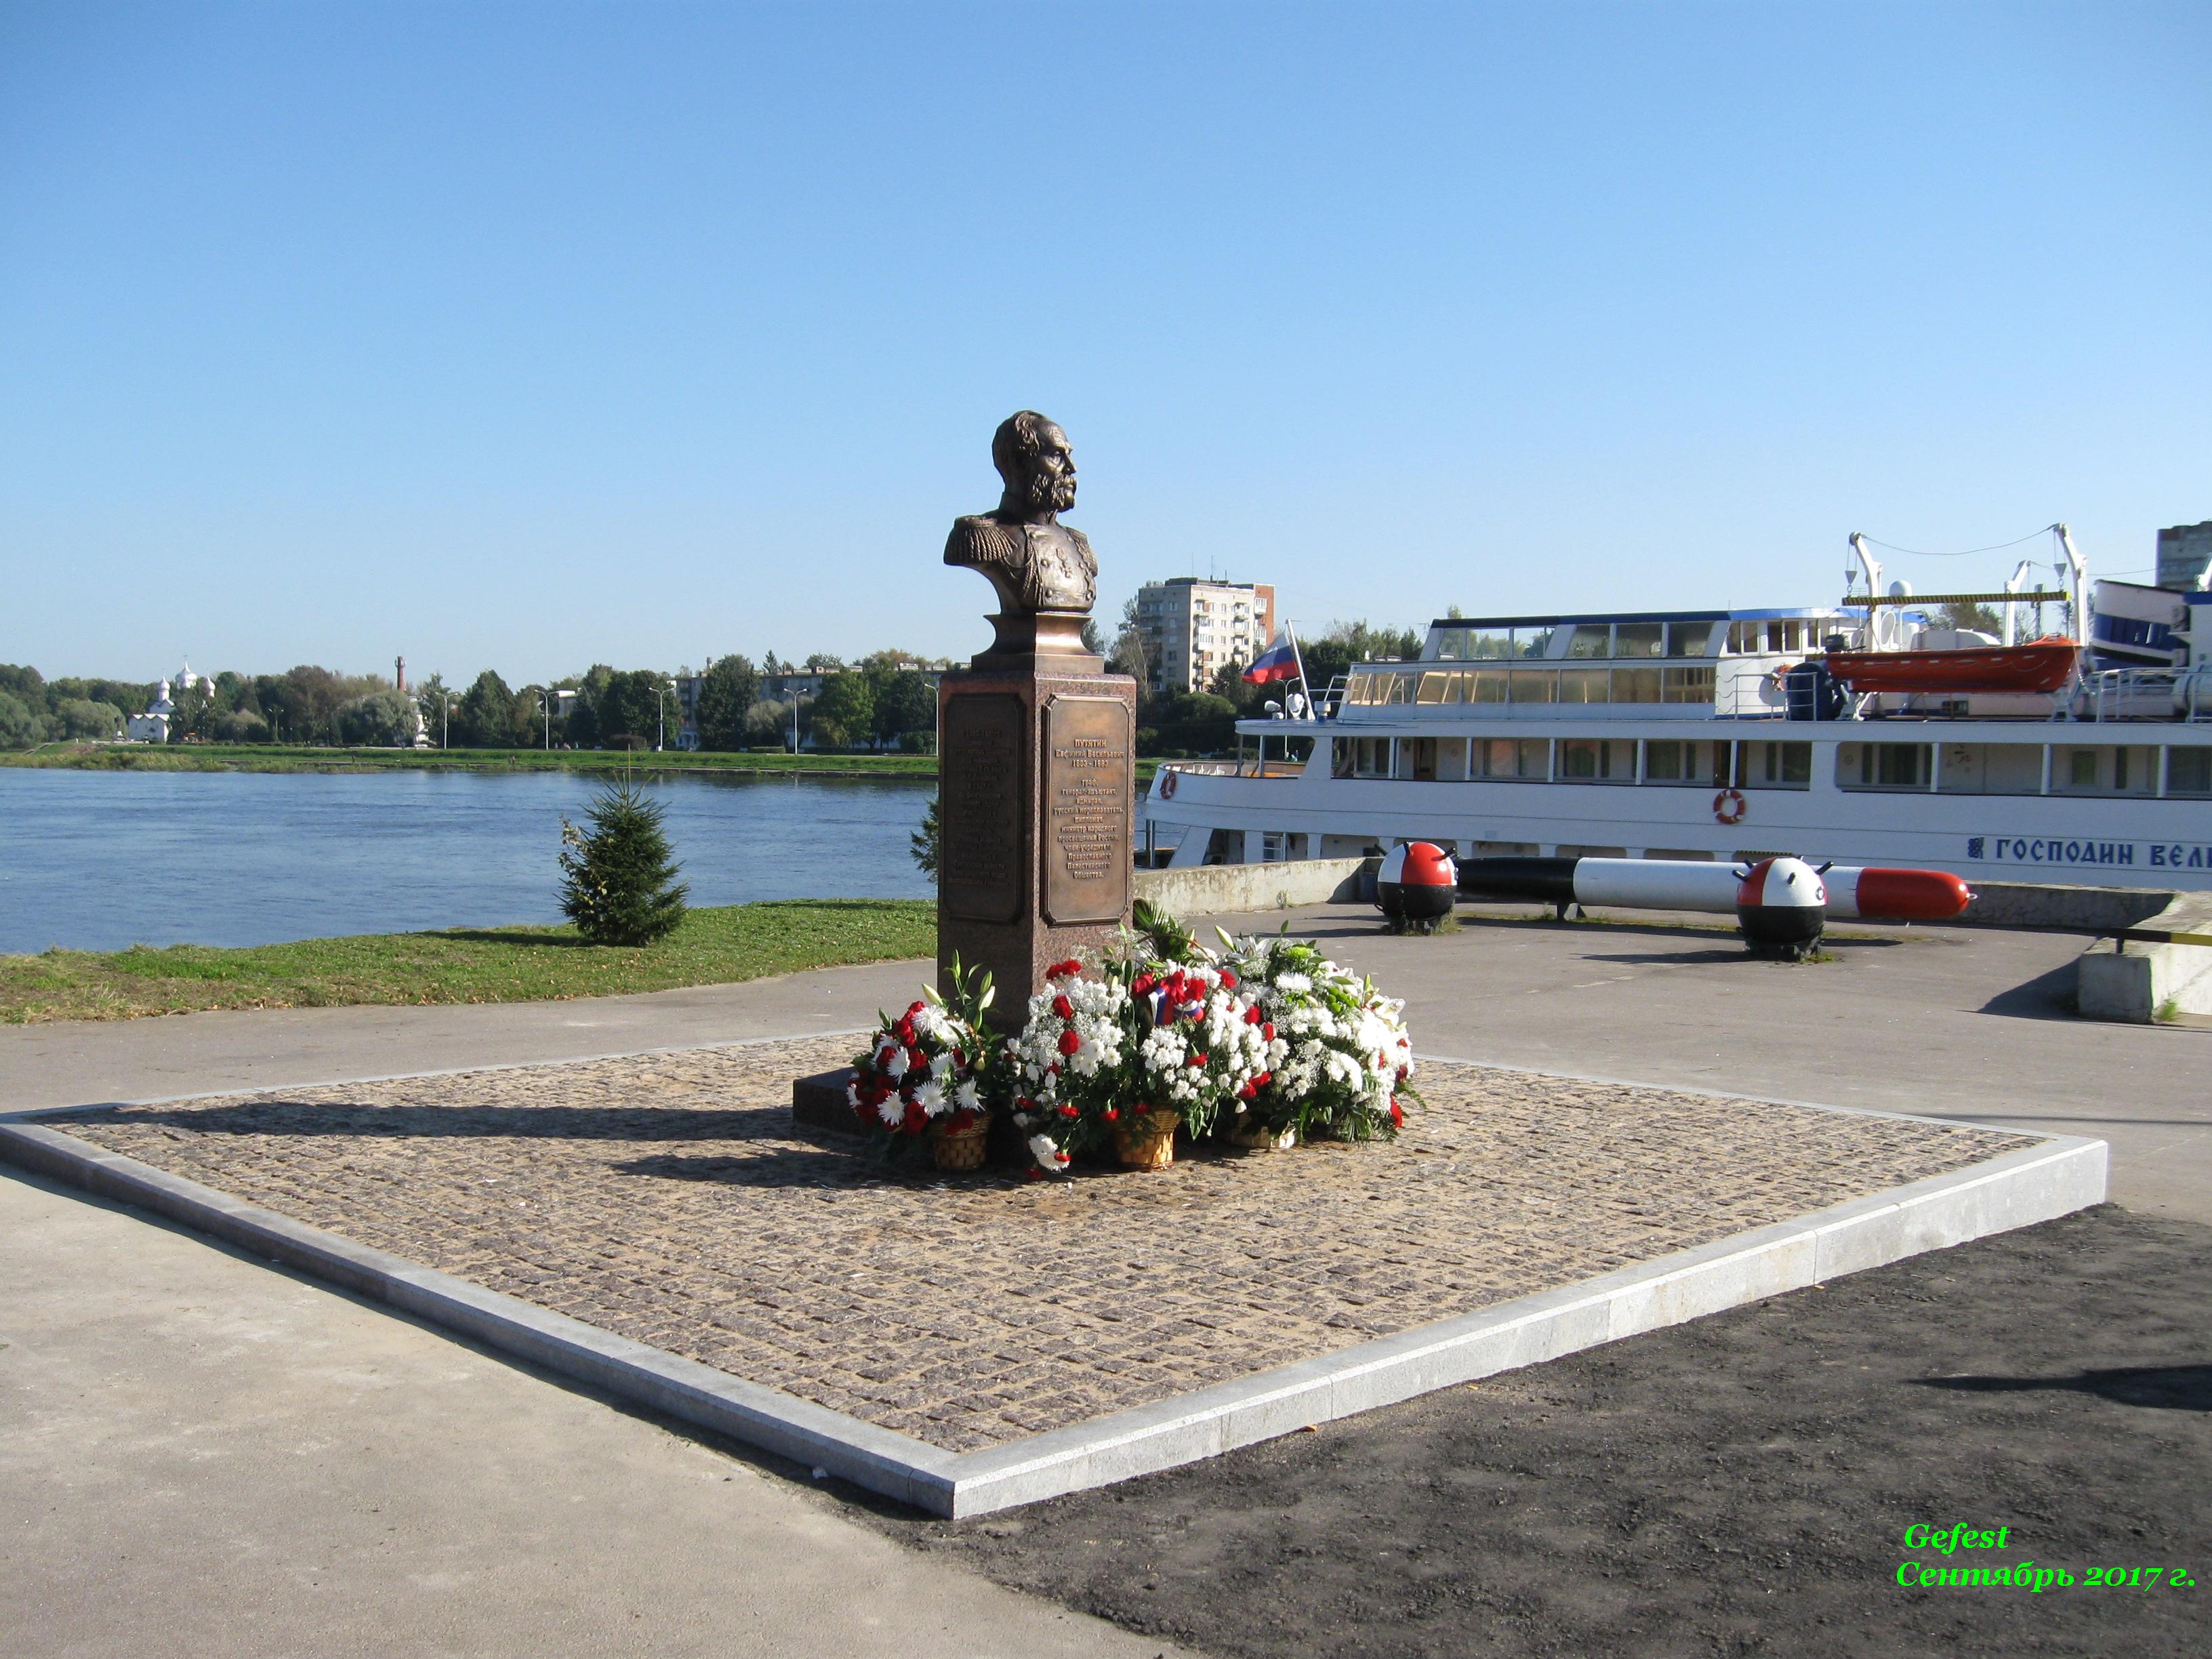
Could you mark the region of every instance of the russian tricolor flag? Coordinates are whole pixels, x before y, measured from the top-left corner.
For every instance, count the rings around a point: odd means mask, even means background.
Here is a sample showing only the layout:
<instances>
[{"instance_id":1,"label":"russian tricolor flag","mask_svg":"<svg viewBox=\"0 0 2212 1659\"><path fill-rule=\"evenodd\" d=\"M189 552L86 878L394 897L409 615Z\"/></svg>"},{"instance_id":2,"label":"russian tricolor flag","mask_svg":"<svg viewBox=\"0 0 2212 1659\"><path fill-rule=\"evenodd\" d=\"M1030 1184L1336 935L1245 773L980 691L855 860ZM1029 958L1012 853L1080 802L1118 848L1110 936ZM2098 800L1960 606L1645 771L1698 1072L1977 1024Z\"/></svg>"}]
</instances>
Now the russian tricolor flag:
<instances>
[{"instance_id":1,"label":"russian tricolor flag","mask_svg":"<svg viewBox=\"0 0 2212 1659\"><path fill-rule=\"evenodd\" d=\"M1295 645L1286 623L1276 635L1270 645L1244 672L1242 677L1245 682L1258 684L1302 678L1302 672Z\"/></svg>"}]
</instances>

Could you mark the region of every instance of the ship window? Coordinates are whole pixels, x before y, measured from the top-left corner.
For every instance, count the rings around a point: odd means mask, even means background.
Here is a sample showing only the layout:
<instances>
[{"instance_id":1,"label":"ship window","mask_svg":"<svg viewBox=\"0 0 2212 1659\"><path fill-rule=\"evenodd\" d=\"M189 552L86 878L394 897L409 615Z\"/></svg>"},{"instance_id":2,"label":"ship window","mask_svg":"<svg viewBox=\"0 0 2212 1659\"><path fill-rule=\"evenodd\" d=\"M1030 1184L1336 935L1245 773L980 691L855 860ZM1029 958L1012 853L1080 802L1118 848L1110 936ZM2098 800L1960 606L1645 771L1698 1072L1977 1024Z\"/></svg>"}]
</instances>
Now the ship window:
<instances>
[{"instance_id":1,"label":"ship window","mask_svg":"<svg viewBox=\"0 0 2212 1659\"><path fill-rule=\"evenodd\" d=\"M1711 703L1714 696L1715 671L1712 667L1669 668L1662 670L1662 701L1670 703Z\"/></svg>"},{"instance_id":2,"label":"ship window","mask_svg":"<svg viewBox=\"0 0 2212 1659\"><path fill-rule=\"evenodd\" d=\"M1517 629L1513 631L1514 649L1512 654L1519 659L1543 659L1549 656L1555 629L1547 627L1532 629Z\"/></svg>"},{"instance_id":3,"label":"ship window","mask_svg":"<svg viewBox=\"0 0 2212 1659\"><path fill-rule=\"evenodd\" d=\"M1753 787L1804 787L1809 785L1811 771L1811 744L1798 742L1760 742L1744 744L1743 785Z\"/></svg>"},{"instance_id":4,"label":"ship window","mask_svg":"<svg viewBox=\"0 0 2212 1659\"><path fill-rule=\"evenodd\" d=\"M1401 753L1400 775L1419 781L1435 781L1437 775L1437 739L1431 738L1401 739L1399 745Z\"/></svg>"},{"instance_id":5,"label":"ship window","mask_svg":"<svg viewBox=\"0 0 2212 1659\"><path fill-rule=\"evenodd\" d=\"M1707 653L1713 629L1711 622L1668 624L1666 656L1701 656Z\"/></svg>"},{"instance_id":6,"label":"ship window","mask_svg":"<svg viewBox=\"0 0 2212 1659\"><path fill-rule=\"evenodd\" d=\"M2170 794L2212 794L2212 748L2176 748L2169 750L2167 762L2168 774L2167 788Z\"/></svg>"},{"instance_id":7,"label":"ship window","mask_svg":"<svg viewBox=\"0 0 2212 1659\"><path fill-rule=\"evenodd\" d=\"M1438 657L1451 660L1473 660L1502 659L1513 655L1513 638L1511 631L1484 632L1470 629L1455 629L1443 631Z\"/></svg>"},{"instance_id":8,"label":"ship window","mask_svg":"<svg viewBox=\"0 0 2212 1659\"><path fill-rule=\"evenodd\" d=\"M1385 738L1364 738L1352 740L1352 775L1364 777L1389 776L1391 766L1391 739Z\"/></svg>"},{"instance_id":9,"label":"ship window","mask_svg":"<svg viewBox=\"0 0 2212 1659\"><path fill-rule=\"evenodd\" d=\"M1729 745L1709 741L1653 740L1646 744L1645 778L1649 782L1715 787L1726 783Z\"/></svg>"},{"instance_id":10,"label":"ship window","mask_svg":"<svg viewBox=\"0 0 2212 1659\"><path fill-rule=\"evenodd\" d=\"M2098 754L2094 749L2075 749L2069 751L2067 785L2070 790L2094 791L2098 784Z\"/></svg>"},{"instance_id":11,"label":"ship window","mask_svg":"<svg viewBox=\"0 0 2212 1659\"><path fill-rule=\"evenodd\" d=\"M1474 742L1471 761L1477 775L1493 778L1515 776L1514 757L1516 747L1515 740L1508 738L1478 739Z\"/></svg>"},{"instance_id":12,"label":"ship window","mask_svg":"<svg viewBox=\"0 0 2212 1659\"><path fill-rule=\"evenodd\" d=\"M1947 744L1943 746L1941 787L1944 793L2034 795L2041 792L2041 746L2022 744Z\"/></svg>"},{"instance_id":13,"label":"ship window","mask_svg":"<svg viewBox=\"0 0 2212 1659\"><path fill-rule=\"evenodd\" d=\"M1651 623L1620 623L1615 626L1613 655L1617 658L1653 658L1664 654L1664 624Z\"/></svg>"},{"instance_id":14,"label":"ship window","mask_svg":"<svg viewBox=\"0 0 2212 1659\"><path fill-rule=\"evenodd\" d=\"M1516 669L1510 672L1510 701L1515 703L1549 703L1557 701L1558 671L1534 669Z\"/></svg>"},{"instance_id":15,"label":"ship window","mask_svg":"<svg viewBox=\"0 0 2212 1659\"><path fill-rule=\"evenodd\" d=\"M1503 703L1507 698L1507 671L1500 669L1484 669L1473 672L1471 678L1473 683L1468 698L1470 702L1486 703Z\"/></svg>"},{"instance_id":16,"label":"ship window","mask_svg":"<svg viewBox=\"0 0 2212 1659\"><path fill-rule=\"evenodd\" d=\"M1929 773L1929 746L1925 744L1845 744L1838 746L1838 786L1850 788L1903 789L1927 787Z\"/></svg>"},{"instance_id":17,"label":"ship window","mask_svg":"<svg viewBox=\"0 0 2212 1659\"><path fill-rule=\"evenodd\" d=\"M1656 667L1643 668L1615 668L1612 674L1611 701L1616 703L1656 703L1662 699L1662 671Z\"/></svg>"},{"instance_id":18,"label":"ship window","mask_svg":"<svg viewBox=\"0 0 2212 1659\"><path fill-rule=\"evenodd\" d=\"M1610 676L1607 670L1600 669L1563 669L1558 674L1558 701L1563 703L1581 704L1601 703L1608 701Z\"/></svg>"},{"instance_id":19,"label":"ship window","mask_svg":"<svg viewBox=\"0 0 2212 1659\"><path fill-rule=\"evenodd\" d=\"M1437 739L1436 775L1439 780L1452 781L1463 780L1468 776L1468 741L1462 739Z\"/></svg>"},{"instance_id":20,"label":"ship window","mask_svg":"<svg viewBox=\"0 0 2212 1659\"><path fill-rule=\"evenodd\" d=\"M1563 739L1560 745L1559 777L1564 780L1620 782L1632 782L1634 778L1634 743L1630 739Z\"/></svg>"},{"instance_id":21,"label":"ship window","mask_svg":"<svg viewBox=\"0 0 2212 1659\"><path fill-rule=\"evenodd\" d=\"M1565 655L1571 659L1602 659L1610 655L1609 624L1585 624L1574 628Z\"/></svg>"}]
</instances>

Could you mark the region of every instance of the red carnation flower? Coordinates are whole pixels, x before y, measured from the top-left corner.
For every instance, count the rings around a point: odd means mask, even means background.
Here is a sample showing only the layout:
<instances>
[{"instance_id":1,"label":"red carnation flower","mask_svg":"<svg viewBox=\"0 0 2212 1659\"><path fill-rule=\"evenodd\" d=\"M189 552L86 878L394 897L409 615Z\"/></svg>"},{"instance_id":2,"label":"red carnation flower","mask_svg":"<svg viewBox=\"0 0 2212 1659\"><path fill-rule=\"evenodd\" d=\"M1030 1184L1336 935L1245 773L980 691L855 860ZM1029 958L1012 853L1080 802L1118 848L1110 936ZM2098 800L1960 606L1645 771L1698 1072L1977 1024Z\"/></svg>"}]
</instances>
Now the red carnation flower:
<instances>
[{"instance_id":1,"label":"red carnation flower","mask_svg":"<svg viewBox=\"0 0 2212 1659\"><path fill-rule=\"evenodd\" d=\"M1404 1081L1407 1074L1408 1068L1402 1066L1396 1070L1395 1081L1401 1083Z\"/></svg>"},{"instance_id":2,"label":"red carnation flower","mask_svg":"<svg viewBox=\"0 0 2212 1659\"><path fill-rule=\"evenodd\" d=\"M1071 1160L1071 1155L1064 1151L1055 1152L1055 1158L1057 1163L1062 1165L1067 1164Z\"/></svg>"},{"instance_id":3,"label":"red carnation flower","mask_svg":"<svg viewBox=\"0 0 2212 1659\"><path fill-rule=\"evenodd\" d=\"M922 1000L913 1002L906 1012L908 1018L922 1013L926 1007L926 1004Z\"/></svg>"},{"instance_id":4,"label":"red carnation flower","mask_svg":"<svg viewBox=\"0 0 2212 1659\"><path fill-rule=\"evenodd\" d=\"M1150 994L1158 982L1150 972L1143 972L1139 974L1132 983L1131 988L1133 995L1140 997Z\"/></svg>"},{"instance_id":5,"label":"red carnation flower","mask_svg":"<svg viewBox=\"0 0 2212 1659\"><path fill-rule=\"evenodd\" d=\"M1105 1120L1109 1121L1114 1121L1118 1120L1119 1113L1119 1108L1110 1106L1104 1109L1103 1115Z\"/></svg>"},{"instance_id":6,"label":"red carnation flower","mask_svg":"<svg viewBox=\"0 0 2212 1659\"><path fill-rule=\"evenodd\" d=\"M1253 1083L1255 1089L1265 1088L1272 1082L1272 1073L1261 1072L1254 1078Z\"/></svg>"},{"instance_id":7,"label":"red carnation flower","mask_svg":"<svg viewBox=\"0 0 2212 1659\"><path fill-rule=\"evenodd\" d=\"M1081 1038L1071 1026L1061 1032L1057 1046L1060 1053L1064 1056L1072 1056L1077 1053L1081 1045Z\"/></svg>"},{"instance_id":8,"label":"red carnation flower","mask_svg":"<svg viewBox=\"0 0 2212 1659\"><path fill-rule=\"evenodd\" d=\"M1249 1081L1238 1090L1238 1098L1249 1100L1255 1097L1257 1092L1257 1086L1254 1082Z\"/></svg>"},{"instance_id":9,"label":"red carnation flower","mask_svg":"<svg viewBox=\"0 0 2212 1659\"><path fill-rule=\"evenodd\" d=\"M1064 993L1054 996L1051 1006L1054 1015L1064 1020L1072 1020L1075 1018L1072 1002Z\"/></svg>"},{"instance_id":10,"label":"red carnation flower","mask_svg":"<svg viewBox=\"0 0 2212 1659\"><path fill-rule=\"evenodd\" d=\"M908 1105L904 1115L903 1125L906 1133L919 1134L927 1128L928 1121L927 1115L917 1105Z\"/></svg>"},{"instance_id":11,"label":"red carnation flower","mask_svg":"<svg viewBox=\"0 0 2212 1659\"><path fill-rule=\"evenodd\" d=\"M1248 1007L1245 1016L1245 1023L1249 1024L1259 1024L1262 1023L1263 1018L1262 1011L1259 1006L1255 1005Z\"/></svg>"},{"instance_id":12,"label":"red carnation flower","mask_svg":"<svg viewBox=\"0 0 2212 1659\"><path fill-rule=\"evenodd\" d=\"M1401 1127L1404 1120L1402 1112L1396 1099L1394 1096L1390 1100L1389 1109L1389 1116L1394 1125Z\"/></svg>"},{"instance_id":13,"label":"red carnation flower","mask_svg":"<svg viewBox=\"0 0 2212 1659\"><path fill-rule=\"evenodd\" d=\"M1263 1040L1270 1042L1273 1041L1275 1037L1275 1027L1272 1022L1263 1024L1262 1031Z\"/></svg>"},{"instance_id":14,"label":"red carnation flower","mask_svg":"<svg viewBox=\"0 0 2212 1659\"><path fill-rule=\"evenodd\" d=\"M1223 988L1235 989L1239 982L1237 977L1233 971L1224 969L1218 976L1218 983Z\"/></svg>"},{"instance_id":15,"label":"red carnation flower","mask_svg":"<svg viewBox=\"0 0 2212 1659\"><path fill-rule=\"evenodd\" d=\"M1060 1114L1063 1118L1073 1120L1079 1115L1078 1109L1071 1104L1062 1104L1059 1109Z\"/></svg>"},{"instance_id":16,"label":"red carnation flower","mask_svg":"<svg viewBox=\"0 0 2212 1659\"><path fill-rule=\"evenodd\" d=\"M1018 1110L1027 1112L1034 1109L1035 1103L1026 1097L1018 1097L1016 1104Z\"/></svg>"},{"instance_id":17,"label":"red carnation flower","mask_svg":"<svg viewBox=\"0 0 2212 1659\"><path fill-rule=\"evenodd\" d=\"M1208 1055L1201 1051L1190 1055L1187 1063L1194 1068L1202 1068L1207 1064Z\"/></svg>"}]
</instances>

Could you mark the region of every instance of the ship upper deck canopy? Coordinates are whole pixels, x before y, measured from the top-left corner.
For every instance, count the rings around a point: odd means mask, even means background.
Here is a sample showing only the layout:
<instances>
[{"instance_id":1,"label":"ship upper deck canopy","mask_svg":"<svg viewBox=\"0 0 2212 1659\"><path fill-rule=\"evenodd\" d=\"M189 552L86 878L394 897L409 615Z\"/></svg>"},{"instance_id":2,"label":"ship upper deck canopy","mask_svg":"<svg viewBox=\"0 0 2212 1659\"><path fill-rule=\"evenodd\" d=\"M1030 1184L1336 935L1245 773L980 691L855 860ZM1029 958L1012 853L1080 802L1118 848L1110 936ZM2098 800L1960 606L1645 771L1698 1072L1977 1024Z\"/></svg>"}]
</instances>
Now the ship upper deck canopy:
<instances>
[{"instance_id":1,"label":"ship upper deck canopy","mask_svg":"<svg viewBox=\"0 0 2212 1659\"><path fill-rule=\"evenodd\" d=\"M1839 609L1802 609L1632 611L1469 618L1449 617L1432 620L1422 653L1423 661L1644 658L1694 658L1814 648L1822 632L1856 626L1856 619Z\"/></svg>"}]
</instances>

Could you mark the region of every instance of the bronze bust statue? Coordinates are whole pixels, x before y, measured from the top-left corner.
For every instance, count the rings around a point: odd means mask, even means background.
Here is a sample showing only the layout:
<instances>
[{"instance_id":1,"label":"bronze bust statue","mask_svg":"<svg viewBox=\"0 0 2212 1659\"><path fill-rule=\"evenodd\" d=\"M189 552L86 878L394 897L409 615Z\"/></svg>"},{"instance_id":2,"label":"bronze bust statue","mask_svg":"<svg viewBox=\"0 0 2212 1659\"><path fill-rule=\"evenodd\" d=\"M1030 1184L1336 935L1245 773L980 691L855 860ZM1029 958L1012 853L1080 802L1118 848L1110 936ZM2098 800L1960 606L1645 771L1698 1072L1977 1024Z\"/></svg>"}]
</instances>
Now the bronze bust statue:
<instances>
[{"instance_id":1,"label":"bronze bust statue","mask_svg":"<svg viewBox=\"0 0 2212 1659\"><path fill-rule=\"evenodd\" d=\"M1057 514L1073 507L1077 475L1067 440L1059 425L1033 410L1022 410L1001 423L992 440L993 460L1006 485L1000 503L989 514L956 519L945 549L945 563L978 569L994 584L1002 616L1011 618L1042 612L1085 613L1096 599L1097 560L1083 532L1058 523Z\"/></svg>"}]
</instances>

